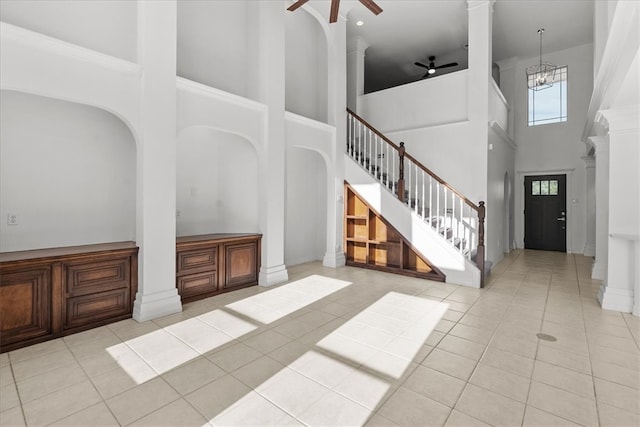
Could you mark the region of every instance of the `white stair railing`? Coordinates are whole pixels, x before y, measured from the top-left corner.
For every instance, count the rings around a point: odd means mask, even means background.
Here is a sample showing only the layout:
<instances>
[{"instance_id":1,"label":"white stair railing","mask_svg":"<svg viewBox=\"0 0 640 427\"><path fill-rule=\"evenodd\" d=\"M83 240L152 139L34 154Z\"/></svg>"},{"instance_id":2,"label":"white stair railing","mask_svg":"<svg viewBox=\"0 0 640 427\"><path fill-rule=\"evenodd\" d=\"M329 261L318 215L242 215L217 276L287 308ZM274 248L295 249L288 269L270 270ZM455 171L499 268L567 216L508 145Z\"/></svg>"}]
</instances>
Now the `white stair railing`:
<instances>
[{"instance_id":1,"label":"white stair railing","mask_svg":"<svg viewBox=\"0 0 640 427\"><path fill-rule=\"evenodd\" d=\"M482 285L484 280L484 228L485 210L484 201L476 205L415 159L404 151L404 143L395 144L357 115L347 110L347 154L407 206L453 247L468 259L476 263L481 272Z\"/></svg>"}]
</instances>

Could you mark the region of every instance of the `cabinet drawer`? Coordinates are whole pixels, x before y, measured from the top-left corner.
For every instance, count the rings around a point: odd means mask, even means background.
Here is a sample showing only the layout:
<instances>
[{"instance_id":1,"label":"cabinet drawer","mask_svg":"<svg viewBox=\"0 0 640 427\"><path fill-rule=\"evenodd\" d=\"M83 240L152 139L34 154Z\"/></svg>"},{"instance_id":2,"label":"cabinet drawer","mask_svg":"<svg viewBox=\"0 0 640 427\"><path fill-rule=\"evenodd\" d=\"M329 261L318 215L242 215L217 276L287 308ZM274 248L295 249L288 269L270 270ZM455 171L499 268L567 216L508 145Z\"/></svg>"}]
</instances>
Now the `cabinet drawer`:
<instances>
[{"instance_id":1,"label":"cabinet drawer","mask_svg":"<svg viewBox=\"0 0 640 427\"><path fill-rule=\"evenodd\" d=\"M225 280L224 287L228 288L242 285L246 285L257 281L257 242L249 242L247 243L225 245Z\"/></svg>"},{"instance_id":2,"label":"cabinet drawer","mask_svg":"<svg viewBox=\"0 0 640 427\"><path fill-rule=\"evenodd\" d=\"M119 316L128 315L131 311L131 302L129 289L125 288L75 297L66 299L66 309L64 325L64 329L66 329L88 325Z\"/></svg>"},{"instance_id":3,"label":"cabinet drawer","mask_svg":"<svg viewBox=\"0 0 640 427\"><path fill-rule=\"evenodd\" d=\"M88 263L84 262L70 263L65 263L66 277L66 284L65 288L68 296L73 297L124 288L130 288L131 279L130 258L125 256L124 258L110 258Z\"/></svg>"},{"instance_id":4,"label":"cabinet drawer","mask_svg":"<svg viewBox=\"0 0 640 427\"><path fill-rule=\"evenodd\" d=\"M29 271L13 272L1 271L0 294L0 342L2 346L27 340L52 335L51 308L51 287L50 283L51 271L48 267Z\"/></svg>"},{"instance_id":5,"label":"cabinet drawer","mask_svg":"<svg viewBox=\"0 0 640 427\"><path fill-rule=\"evenodd\" d=\"M199 273L178 277L177 282L178 291L182 299L183 299L198 295L215 292L218 290L218 286L217 271L209 272Z\"/></svg>"},{"instance_id":6,"label":"cabinet drawer","mask_svg":"<svg viewBox=\"0 0 640 427\"><path fill-rule=\"evenodd\" d=\"M217 269L217 246L213 247L180 252L177 255L177 274L180 275L195 273L206 271L212 271Z\"/></svg>"}]
</instances>

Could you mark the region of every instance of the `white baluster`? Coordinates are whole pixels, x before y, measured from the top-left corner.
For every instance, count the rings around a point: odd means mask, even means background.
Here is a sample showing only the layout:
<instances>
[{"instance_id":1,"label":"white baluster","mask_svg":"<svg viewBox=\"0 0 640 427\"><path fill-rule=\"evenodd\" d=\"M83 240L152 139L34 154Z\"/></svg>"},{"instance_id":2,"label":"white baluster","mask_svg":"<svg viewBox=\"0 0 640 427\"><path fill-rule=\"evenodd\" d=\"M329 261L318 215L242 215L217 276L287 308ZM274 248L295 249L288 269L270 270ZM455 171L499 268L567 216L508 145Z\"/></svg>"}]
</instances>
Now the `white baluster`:
<instances>
[{"instance_id":1,"label":"white baluster","mask_svg":"<svg viewBox=\"0 0 640 427\"><path fill-rule=\"evenodd\" d=\"M432 221L433 215L433 180L430 174L429 177L429 222L432 227L433 225Z\"/></svg>"},{"instance_id":2,"label":"white baluster","mask_svg":"<svg viewBox=\"0 0 640 427\"><path fill-rule=\"evenodd\" d=\"M456 197L455 193L452 193L452 207L451 220L452 236L451 240L454 245L455 245L455 240L457 236L456 229L454 226L455 216L455 197Z\"/></svg>"},{"instance_id":3,"label":"white baluster","mask_svg":"<svg viewBox=\"0 0 640 427\"><path fill-rule=\"evenodd\" d=\"M440 189L441 184L438 182L436 185L437 194L436 195L437 199L436 202L437 214L436 212L437 217L436 222L437 220L437 230L439 233L440 227L440 193L441 187Z\"/></svg>"},{"instance_id":4,"label":"white baluster","mask_svg":"<svg viewBox=\"0 0 640 427\"><path fill-rule=\"evenodd\" d=\"M447 187L444 187L444 228L443 235L446 240L447 227L448 229L447 222L447 203L448 191Z\"/></svg>"},{"instance_id":5,"label":"white baluster","mask_svg":"<svg viewBox=\"0 0 640 427\"><path fill-rule=\"evenodd\" d=\"M425 195L426 175L423 170L422 172L421 170L422 184L422 218L424 221L425 215L425 208L426 204Z\"/></svg>"},{"instance_id":6,"label":"white baluster","mask_svg":"<svg viewBox=\"0 0 640 427\"><path fill-rule=\"evenodd\" d=\"M416 165L416 183L415 188L416 186L415 198L414 196L416 206L414 208L417 215L418 212L418 187L420 184L418 180L418 176L419 172L417 171L421 168L419 168L417 162Z\"/></svg>"},{"instance_id":7,"label":"white baluster","mask_svg":"<svg viewBox=\"0 0 640 427\"><path fill-rule=\"evenodd\" d=\"M372 169L374 176L377 176L376 165L377 167L377 143L376 145L375 140L378 136L372 133L371 135L374 139L374 141L372 144L373 146Z\"/></svg>"}]
</instances>

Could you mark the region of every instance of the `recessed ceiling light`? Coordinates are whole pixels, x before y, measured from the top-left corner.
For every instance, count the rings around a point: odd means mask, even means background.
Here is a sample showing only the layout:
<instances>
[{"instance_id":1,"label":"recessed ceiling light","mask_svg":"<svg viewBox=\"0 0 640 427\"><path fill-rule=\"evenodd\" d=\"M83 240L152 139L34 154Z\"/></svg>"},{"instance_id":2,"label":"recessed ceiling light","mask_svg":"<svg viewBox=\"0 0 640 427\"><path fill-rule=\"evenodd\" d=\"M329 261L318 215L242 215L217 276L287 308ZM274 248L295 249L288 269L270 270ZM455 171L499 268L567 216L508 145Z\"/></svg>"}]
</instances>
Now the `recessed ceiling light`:
<instances>
[{"instance_id":1,"label":"recessed ceiling light","mask_svg":"<svg viewBox=\"0 0 640 427\"><path fill-rule=\"evenodd\" d=\"M356 23L357 26L363 26L364 24L365 23L361 20L358 20Z\"/></svg>"}]
</instances>

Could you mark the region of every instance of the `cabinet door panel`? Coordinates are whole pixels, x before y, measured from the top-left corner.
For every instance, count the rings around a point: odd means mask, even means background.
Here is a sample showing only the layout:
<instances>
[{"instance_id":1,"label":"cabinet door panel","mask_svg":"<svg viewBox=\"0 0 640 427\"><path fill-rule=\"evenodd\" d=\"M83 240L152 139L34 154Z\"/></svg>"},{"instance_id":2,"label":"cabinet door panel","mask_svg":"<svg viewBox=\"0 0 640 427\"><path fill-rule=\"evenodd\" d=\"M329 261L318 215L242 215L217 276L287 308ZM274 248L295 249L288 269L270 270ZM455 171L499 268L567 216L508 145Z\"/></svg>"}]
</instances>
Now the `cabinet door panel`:
<instances>
[{"instance_id":1,"label":"cabinet door panel","mask_svg":"<svg viewBox=\"0 0 640 427\"><path fill-rule=\"evenodd\" d=\"M257 281L257 246L256 242L250 242L241 244L231 244L225 246L225 282L224 287L228 288L236 286L245 285Z\"/></svg>"},{"instance_id":2,"label":"cabinet door panel","mask_svg":"<svg viewBox=\"0 0 640 427\"><path fill-rule=\"evenodd\" d=\"M34 338L43 337L52 334L51 325L51 292L50 277L51 273L49 267L27 271L17 272L2 272L0 284L0 344L5 345Z\"/></svg>"},{"instance_id":3,"label":"cabinet door panel","mask_svg":"<svg viewBox=\"0 0 640 427\"><path fill-rule=\"evenodd\" d=\"M98 323L103 320L128 314L131 311L129 289L118 289L110 291L80 296L67 299L65 321L64 328L66 329Z\"/></svg>"},{"instance_id":4,"label":"cabinet door panel","mask_svg":"<svg viewBox=\"0 0 640 427\"><path fill-rule=\"evenodd\" d=\"M107 258L93 262L88 262L66 263L66 290L69 297L72 297L123 288L128 288L130 285L130 257L124 258Z\"/></svg>"}]
</instances>

